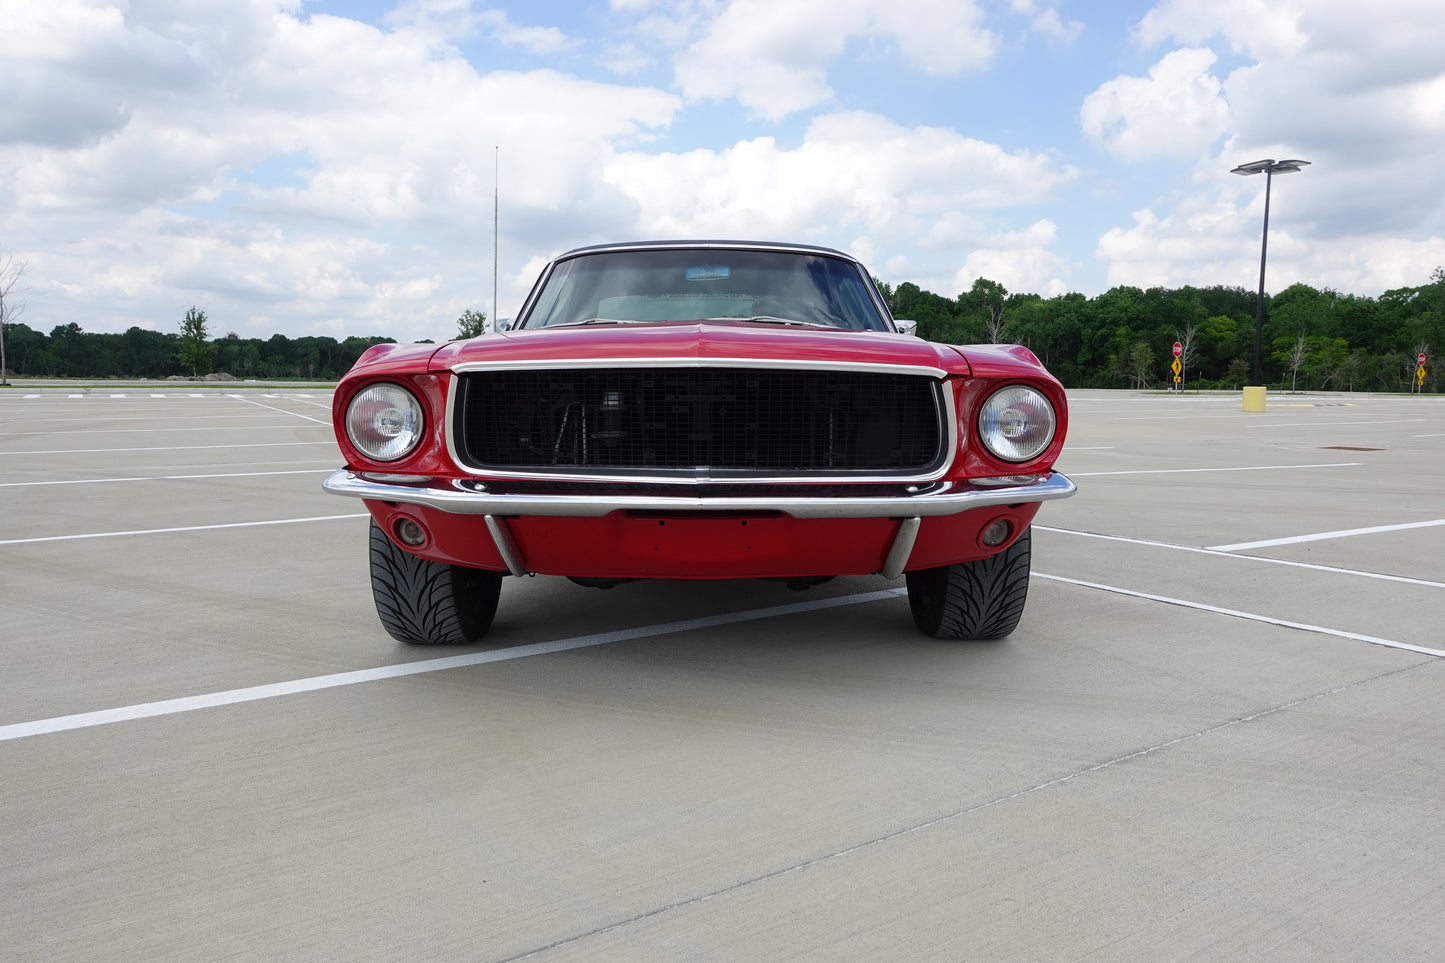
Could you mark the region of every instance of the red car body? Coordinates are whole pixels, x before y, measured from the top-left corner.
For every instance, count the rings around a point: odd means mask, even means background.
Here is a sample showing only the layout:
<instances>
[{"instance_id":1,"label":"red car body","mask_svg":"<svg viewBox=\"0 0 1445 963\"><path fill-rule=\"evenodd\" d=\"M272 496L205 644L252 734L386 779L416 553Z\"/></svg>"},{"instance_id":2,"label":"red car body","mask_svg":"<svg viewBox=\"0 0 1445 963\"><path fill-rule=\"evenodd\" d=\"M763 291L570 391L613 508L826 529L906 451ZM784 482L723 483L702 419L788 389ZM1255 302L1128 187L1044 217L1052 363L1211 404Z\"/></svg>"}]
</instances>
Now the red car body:
<instances>
[{"instance_id":1,"label":"red car body","mask_svg":"<svg viewBox=\"0 0 1445 963\"><path fill-rule=\"evenodd\" d=\"M1025 535L1042 501L1071 495L1074 485L1052 470L1065 440L1068 409L1063 389L1026 347L937 345L900 332L862 266L841 253L791 245L674 242L670 245L616 245L565 254L545 270L516 328L444 345L382 345L368 351L338 385L334 402L335 431L347 465L325 482L332 492L362 498L373 519L373 582L380 550L392 566L424 565L432 576L471 572L556 575L599 586L639 578L771 578L803 586L837 575L939 572L999 555ZM571 259L621 252L634 258L662 247L672 256L733 263L720 278L741 288L749 255L819 260L868 298L854 307L874 329L824 328L774 316L630 320L597 318L534 328L549 274ZM378 591L378 608L393 635L414 642L466 640L414 628L398 633L386 609L416 603L408 623L422 624L426 602L397 574L400 586ZM985 428L1007 448L1009 432L1041 431L1018 422L1047 414L1053 419L1051 434L1022 460L1002 457L978 439ZM645 292L649 303L704 294L718 304L754 304L755 289L734 296L717 284L685 287L681 294ZM1009 386L1020 400L980 421L984 403ZM395 431L407 432L408 452L379 451ZM372 410L401 398L403 410Z\"/></svg>"}]
</instances>

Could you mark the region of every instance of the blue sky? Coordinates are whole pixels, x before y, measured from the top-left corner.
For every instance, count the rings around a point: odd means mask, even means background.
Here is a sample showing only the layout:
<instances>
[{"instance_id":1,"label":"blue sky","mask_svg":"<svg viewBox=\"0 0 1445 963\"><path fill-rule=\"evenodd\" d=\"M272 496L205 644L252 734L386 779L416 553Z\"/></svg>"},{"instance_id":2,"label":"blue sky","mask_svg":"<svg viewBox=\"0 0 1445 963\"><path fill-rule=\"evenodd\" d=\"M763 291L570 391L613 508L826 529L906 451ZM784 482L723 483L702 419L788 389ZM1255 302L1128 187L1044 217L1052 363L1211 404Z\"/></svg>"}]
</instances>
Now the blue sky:
<instances>
[{"instance_id":1,"label":"blue sky","mask_svg":"<svg viewBox=\"0 0 1445 963\"><path fill-rule=\"evenodd\" d=\"M470 0L0 0L0 114L0 251L26 263L24 322L42 331L74 321L87 331L175 330L191 304L206 310L217 333L448 338L464 308L510 316L548 256L582 244L647 237L741 237L822 243L858 254L880 278L954 296L984 276L1015 292L1096 294L1116 285L1256 285L1264 179L1230 176L1231 166L1265 157L1310 159L1311 167L1276 184L1271 210L1269 290L1299 282L1365 295L1426 283L1445 259L1445 28L1435 0L1164 0L1160 3L1065 0L610 0L502 5ZM493 185L500 189L499 243L493 248Z\"/></svg>"}]
</instances>

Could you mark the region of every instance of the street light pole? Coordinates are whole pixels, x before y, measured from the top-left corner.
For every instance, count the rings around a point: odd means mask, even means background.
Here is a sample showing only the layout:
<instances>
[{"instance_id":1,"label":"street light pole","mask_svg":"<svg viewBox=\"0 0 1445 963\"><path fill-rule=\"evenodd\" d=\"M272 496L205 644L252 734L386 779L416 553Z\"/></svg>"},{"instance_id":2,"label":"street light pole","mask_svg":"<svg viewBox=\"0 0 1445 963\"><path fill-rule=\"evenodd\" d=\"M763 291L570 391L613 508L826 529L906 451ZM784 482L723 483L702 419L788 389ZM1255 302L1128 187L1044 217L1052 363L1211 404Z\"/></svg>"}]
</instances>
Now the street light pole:
<instances>
[{"instance_id":1,"label":"street light pole","mask_svg":"<svg viewBox=\"0 0 1445 963\"><path fill-rule=\"evenodd\" d=\"M1264 318L1265 280L1270 199L1273 175L1296 172L1311 162L1297 159L1281 160L1266 159L1244 164L1232 169L1231 173L1245 176L1266 173L1266 189L1261 250L1259 283L1256 307L1256 323L1254 335L1250 385L1257 387L1258 408L1250 407L1246 398L1246 410L1263 410L1263 386L1261 356L1262 327Z\"/></svg>"},{"instance_id":2,"label":"street light pole","mask_svg":"<svg viewBox=\"0 0 1445 963\"><path fill-rule=\"evenodd\" d=\"M499 330L497 323L497 288L498 264L499 196L499 145L494 147L494 228L493 247L494 253L493 276L493 308L490 326L491 331ZM484 324L484 331L487 330Z\"/></svg>"}]
</instances>

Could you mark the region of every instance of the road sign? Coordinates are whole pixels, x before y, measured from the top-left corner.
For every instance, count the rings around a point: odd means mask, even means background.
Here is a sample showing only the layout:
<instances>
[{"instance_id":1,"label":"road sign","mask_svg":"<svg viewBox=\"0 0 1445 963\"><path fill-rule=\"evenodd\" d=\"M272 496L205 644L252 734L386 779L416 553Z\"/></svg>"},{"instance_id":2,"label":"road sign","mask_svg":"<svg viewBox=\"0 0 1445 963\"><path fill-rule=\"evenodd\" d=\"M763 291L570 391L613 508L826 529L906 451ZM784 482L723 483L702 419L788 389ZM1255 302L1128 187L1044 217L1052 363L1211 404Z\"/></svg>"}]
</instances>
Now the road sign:
<instances>
[{"instance_id":1,"label":"road sign","mask_svg":"<svg viewBox=\"0 0 1445 963\"><path fill-rule=\"evenodd\" d=\"M1179 342L1175 342L1173 345L1173 354L1176 359L1182 357L1183 351L1183 345Z\"/></svg>"},{"instance_id":2,"label":"road sign","mask_svg":"<svg viewBox=\"0 0 1445 963\"><path fill-rule=\"evenodd\" d=\"M1172 363L1172 370L1176 376L1175 380L1178 381L1182 370L1182 363L1177 357Z\"/></svg>"},{"instance_id":3,"label":"road sign","mask_svg":"<svg viewBox=\"0 0 1445 963\"><path fill-rule=\"evenodd\" d=\"M1426 372L1422 364L1417 370L1416 375L1418 384L1423 386L1425 380Z\"/></svg>"},{"instance_id":4,"label":"road sign","mask_svg":"<svg viewBox=\"0 0 1445 963\"><path fill-rule=\"evenodd\" d=\"M1173 378L1174 384L1178 384L1182 381L1181 376L1176 374Z\"/></svg>"},{"instance_id":5,"label":"road sign","mask_svg":"<svg viewBox=\"0 0 1445 963\"><path fill-rule=\"evenodd\" d=\"M1417 357L1417 361L1419 365L1423 366L1426 361L1426 354L1422 352Z\"/></svg>"}]
</instances>

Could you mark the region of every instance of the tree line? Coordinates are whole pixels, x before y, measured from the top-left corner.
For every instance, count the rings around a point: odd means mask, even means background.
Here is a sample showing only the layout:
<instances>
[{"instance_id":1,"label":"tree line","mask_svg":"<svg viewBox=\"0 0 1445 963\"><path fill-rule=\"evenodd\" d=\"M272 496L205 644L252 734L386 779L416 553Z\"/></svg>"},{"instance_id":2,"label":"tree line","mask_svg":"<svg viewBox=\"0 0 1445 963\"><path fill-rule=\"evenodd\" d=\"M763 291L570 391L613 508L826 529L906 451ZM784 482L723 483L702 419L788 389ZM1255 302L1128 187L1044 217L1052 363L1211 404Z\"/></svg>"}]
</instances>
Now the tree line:
<instances>
[{"instance_id":1,"label":"tree line","mask_svg":"<svg viewBox=\"0 0 1445 963\"><path fill-rule=\"evenodd\" d=\"M878 284L895 317L915 319L919 336L941 343L1017 343L1027 345L1067 387L1171 387L1174 342L1183 349L1181 382L1189 388L1238 388L1250 380L1257 295L1241 287L1115 287L1093 298L1074 292L1050 297L1009 292L999 283L979 278L968 291L948 299L910 283ZM1264 383L1278 388L1403 391L1416 387L1417 355L1440 353L1426 365L1425 391L1440 391L1439 370L1445 360L1445 269L1437 268L1426 285L1387 291L1377 299L1295 284L1266 299L1262 341L1262 372ZM390 337L301 337L241 338L235 332L211 340L205 313L190 309L176 334L133 327L122 334L84 332L77 322L55 327L48 335L12 320L4 325L5 364L21 377L137 378L198 377L214 370L236 378L335 380L371 345L394 342ZM469 310L458 319L458 336L472 337L484 328L485 314Z\"/></svg>"},{"instance_id":2,"label":"tree line","mask_svg":"<svg viewBox=\"0 0 1445 963\"><path fill-rule=\"evenodd\" d=\"M879 285L895 317L916 319L920 336L941 343L1017 343L1027 345L1067 387L1172 387L1173 344L1183 347L1182 383L1190 388L1238 388L1250 380L1256 318L1256 293L1240 287L1115 287L1093 298L1074 292L1047 298L1034 294L1012 294L996 282L979 278L969 291L948 299L910 284ZM1387 291L1378 298L1350 295L1297 283L1266 299L1261 341L1261 379L1270 386L1294 390L1407 391L1416 385L1417 355L1427 353L1425 391L1440 391L1439 372L1445 359L1445 269L1436 268L1427 284Z\"/></svg>"},{"instance_id":3,"label":"tree line","mask_svg":"<svg viewBox=\"0 0 1445 963\"><path fill-rule=\"evenodd\" d=\"M84 332L76 322L56 327L47 335L18 322L5 326L6 359L13 377L114 378L163 380L171 376L199 377L216 371L240 379L293 380L336 380L349 369L366 349L376 344L395 342L389 337L348 337L341 341L327 336L288 337L277 333L268 339L242 338L233 332L213 340L195 335L194 319L189 319L190 328L177 334L132 327L122 334Z\"/></svg>"}]
</instances>

